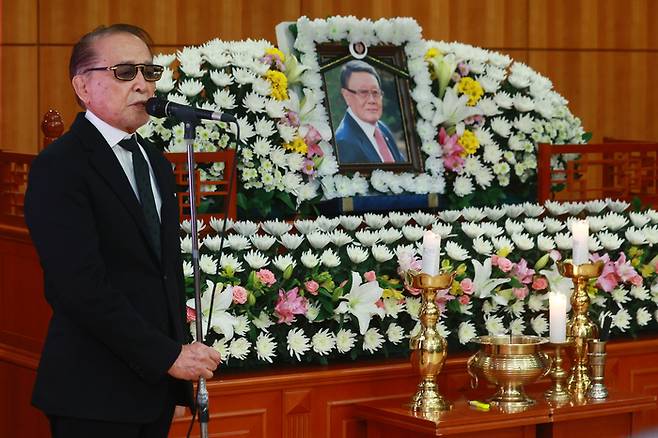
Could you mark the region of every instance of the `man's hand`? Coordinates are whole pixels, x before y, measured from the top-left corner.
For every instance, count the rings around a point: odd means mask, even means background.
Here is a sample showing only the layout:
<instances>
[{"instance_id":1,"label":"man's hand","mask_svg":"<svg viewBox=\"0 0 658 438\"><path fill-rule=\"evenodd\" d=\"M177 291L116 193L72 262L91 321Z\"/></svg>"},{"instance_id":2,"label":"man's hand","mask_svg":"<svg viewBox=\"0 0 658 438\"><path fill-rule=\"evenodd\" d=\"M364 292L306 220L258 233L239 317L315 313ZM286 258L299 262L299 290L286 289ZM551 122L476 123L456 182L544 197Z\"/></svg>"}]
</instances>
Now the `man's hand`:
<instances>
[{"instance_id":1,"label":"man's hand","mask_svg":"<svg viewBox=\"0 0 658 438\"><path fill-rule=\"evenodd\" d=\"M197 380L200 376L208 379L212 378L214 370L218 367L221 358L219 353L216 350L201 343L195 342L196 343L183 345L180 354L168 371L168 374L175 378L186 380Z\"/></svg>"}]
</instances>

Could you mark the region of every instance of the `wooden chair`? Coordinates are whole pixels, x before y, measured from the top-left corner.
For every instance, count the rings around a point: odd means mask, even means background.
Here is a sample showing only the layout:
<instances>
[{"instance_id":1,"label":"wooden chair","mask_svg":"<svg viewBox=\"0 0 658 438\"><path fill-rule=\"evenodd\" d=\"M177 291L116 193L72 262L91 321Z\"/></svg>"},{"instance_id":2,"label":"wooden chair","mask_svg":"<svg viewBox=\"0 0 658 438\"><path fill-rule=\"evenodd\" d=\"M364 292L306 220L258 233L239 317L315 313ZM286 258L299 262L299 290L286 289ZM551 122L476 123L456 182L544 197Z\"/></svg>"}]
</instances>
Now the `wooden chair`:
<instances>
[{"instance_id":1,"label":"wooden chair","mask_svg":"<svg viewBox=\"0 0 658 438\"><path fill-rule=\"evenodd\" d=\"M207 221L212 217L223 218L224 207L228 201L228 218L237 219L237 176L233 174L232 183L227 175L231 172L235 158L235 150L194 154L199 167L208 166L219 162L224 163L224 170L219 177L202 181L198 169L195 173L197 191L196 196L198 208L211 204L215 207L212 211L201 211L196 217ZM22 153L9 152L0 150L0 222L18 225L23 225L23 205L29 167L35 155ZM185 153L165 153L165 157L173 164L178 190L177 189L180 219L189 219L189 199L187 169L187 159ZM54 110L49 110L44 117L41 126L45 138L39 151L63 134L64 125L58 112Z\"/></svg>"},{"instance_id":2,"label":"wooden chair","mask_svg":"<svg viewBox=\"0 0 658 438\"><path fill-rule=\"evenodd\" d=\"M540 144L538 160L538 201L543 202L550 199L566 201L575 201L596 199L609 197L631 201L638 197L643 204L654 205L658 204L658 143L628 143L614 143L579 145L560 145ZM551 157L565 154L577 154L579 158L567 161L564 168L551 168ZM560 184L565 189L556 193L553 189Z\"/></svg>"}]
</instances>

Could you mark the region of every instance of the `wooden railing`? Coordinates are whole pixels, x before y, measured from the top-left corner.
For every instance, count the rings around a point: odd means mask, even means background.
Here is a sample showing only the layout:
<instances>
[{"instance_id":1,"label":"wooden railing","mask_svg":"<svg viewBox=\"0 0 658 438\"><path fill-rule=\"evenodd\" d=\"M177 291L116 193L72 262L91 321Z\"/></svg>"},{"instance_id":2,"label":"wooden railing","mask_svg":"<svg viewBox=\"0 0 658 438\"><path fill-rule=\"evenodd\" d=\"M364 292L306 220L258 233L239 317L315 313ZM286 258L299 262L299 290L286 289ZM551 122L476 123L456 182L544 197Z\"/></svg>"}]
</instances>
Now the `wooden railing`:
<instances>
[{"instance_id":1,"label":"wooden railing","mask_svg":"<svg viewBox=\"0 0 658 438\"><path fill-rule=\"evenodd\" d=\"M609 197L631 201L637 197L644 205L658 205L658 143L624 142L581 145L558 145L540 144L538 160L538 201L542 203L547 200L575 201L597 199ZM560 155L570 158L563 166L551 167L551 160Z\"/></svg>"}]
</instances>

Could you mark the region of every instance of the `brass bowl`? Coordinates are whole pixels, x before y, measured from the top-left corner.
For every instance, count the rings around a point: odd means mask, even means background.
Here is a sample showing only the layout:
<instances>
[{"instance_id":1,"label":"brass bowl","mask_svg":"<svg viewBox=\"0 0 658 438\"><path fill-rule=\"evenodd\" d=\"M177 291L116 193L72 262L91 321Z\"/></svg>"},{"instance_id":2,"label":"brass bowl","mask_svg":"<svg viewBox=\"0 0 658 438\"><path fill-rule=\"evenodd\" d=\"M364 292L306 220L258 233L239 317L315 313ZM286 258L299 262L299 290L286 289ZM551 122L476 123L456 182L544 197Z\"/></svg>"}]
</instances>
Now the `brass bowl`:
<instances>
[{"instance_id":1,"label":"brass bowl","mask_svg":"<svg viewBox=\"0 0 658 438\"><path fill-rule=\"evenodd\" d=\"M547 338L520 335L522 336L481 336L472 341L481 344L481 349L468 360L468 372L472 379L472 387L477 387L479 375L498 387L498 391L489 399L490 403L500 406L503 410L516 411L532 405L536 402L524 393L523 385L536 381L549 373L552 365L552 359L547 355L539 350L540 346L548 342Z\"/></svg>"}]
</instances>

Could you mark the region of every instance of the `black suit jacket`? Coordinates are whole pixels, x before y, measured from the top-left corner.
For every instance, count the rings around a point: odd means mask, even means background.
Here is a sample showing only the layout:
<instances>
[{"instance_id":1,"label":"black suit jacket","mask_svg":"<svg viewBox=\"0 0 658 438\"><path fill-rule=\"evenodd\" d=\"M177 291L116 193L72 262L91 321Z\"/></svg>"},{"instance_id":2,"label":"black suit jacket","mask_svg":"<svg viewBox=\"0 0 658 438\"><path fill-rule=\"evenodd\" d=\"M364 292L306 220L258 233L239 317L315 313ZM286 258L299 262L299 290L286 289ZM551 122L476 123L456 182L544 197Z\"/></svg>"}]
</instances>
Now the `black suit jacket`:
<instances>
[{"instance_id":1,"label":"black suit jacket","mask_svg":"<svg viewBox=\"0 0 658 438\"><path fill-rule=\"evenodd\" d=\"M336 132L335 138L336 138L338 160L341 164L364 163L381 163L382 161L369 138L349 112L346 112ZM388 127L382 122L378 120L377 124L381 131L388 147L396 163L398 163L406 161L398 149L393 135Z\"/></svg>"},{"instance_id":2,"label":"black suit jacket","mask_svg":"<svg viewBox=\"0 0 658 438\"><path fill-rule=\"evenodd\" d=\"M125 422L148 422L158 418L171 392L179 404L190 404L191 384L169 378L167 372L189 338L185 327L185 302L179 236L179 221L171 166L161 153L145 141L141 141L156 176L162 200L161 217L162 256L156 255L149 240L141 207L118 160L98 130L80 113L69 131L39 154L32 164L25 201L25 218L40 259L44 274L45 296L53 311L37 375L32 404L51 415Z\"/></svg>"}]
</instances>

